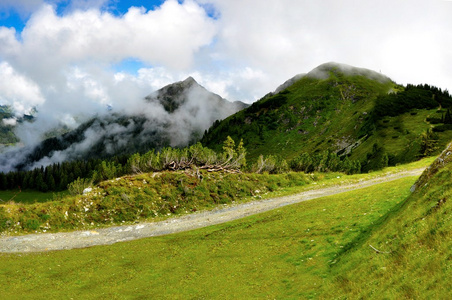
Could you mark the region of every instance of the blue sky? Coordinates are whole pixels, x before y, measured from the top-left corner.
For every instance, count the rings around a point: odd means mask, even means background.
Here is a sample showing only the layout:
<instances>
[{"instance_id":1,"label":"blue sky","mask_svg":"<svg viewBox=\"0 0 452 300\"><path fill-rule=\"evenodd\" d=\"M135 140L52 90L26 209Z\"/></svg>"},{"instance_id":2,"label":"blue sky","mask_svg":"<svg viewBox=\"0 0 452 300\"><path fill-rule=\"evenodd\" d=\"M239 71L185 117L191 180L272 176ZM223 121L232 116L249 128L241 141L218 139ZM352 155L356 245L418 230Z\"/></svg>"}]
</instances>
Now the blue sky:
<instances>
[{"instance_id":1,"label":"blue sky","mask_svg":"<svg viewBox=\"0 0 452 300\"><path fill-rule=\"evenodd\" d=\"M20 35L27 23L33 13L33 8L35 8L38 2L50 4L54 7L57 15L62 17L76 10L87 10L91 8L96 8L103 12L109 13L118 17L122 16L128 12L131 7L136 7L143 8L147 11L158 9L166 0L148 0L144 1L136 0L105 0L95 1L83 0L79 1L67 0L44 0L16 2L6 0L6 3L0 5L0 26L16 29L18 39L20 39ZM151 66L150 64L133 57L127 57L118 62L114 62L111 66L112 70L118 72L122 71L134 74L141 68ZM214 6L203 2L202 6L208 16L214 19L217 17ZM184 1L178 1L180 4Z\"/></svg>"},{"instance_id":2,"label":"blue sky","mask_svg":"<svg viewBox=\"0 0 452 300\"><path fill-rule=\"evenodd\" d=\"M274 1L190 0L130 1L116 0L0 0L0 105L11 105L19 115L38 105L41 112L48 112L47 119L67 120L69 111L71 115L104 109L108 103L116 107L127 106L132 99L140 100L149 93L165 85L191 76L208 89L232 101L239 100L250 103L260 98L294 75L307 72L323 63L332 61L380 71L399 83L427 83L452 91L452 1L430 0L391 0L369 1L341 0L282 0Z\"/></svg>"},{"instance_id":3,"label":"blue sky","mask_svg":"<svg viewBox=\"0 0 452 300\"><path fill-rule=\"evenodd\" d=\"M12 1L7 1L3 4L0 3L0 26L11 27L15 28L18 33L22 31L32 12L31 10L34 5L32 0L30 3L31 8L26 7L26 0L23 4ZM115 15L124 15L132 6L139 7L143 7L148 10L152 10L159 7L165 0L148 0L144 1L134 0L115 0L113 1L102 1L103 3L99 5L99 1L90 1L94 3L93 7L99 7L102 11L107 11ZM88 1L79 1L63 0L46 1L55 7L58 14L63 15L67 13L75 7L87 8L91 6ZM39 1L35 1L36 4Z\"/></svg>"}]
</instances>

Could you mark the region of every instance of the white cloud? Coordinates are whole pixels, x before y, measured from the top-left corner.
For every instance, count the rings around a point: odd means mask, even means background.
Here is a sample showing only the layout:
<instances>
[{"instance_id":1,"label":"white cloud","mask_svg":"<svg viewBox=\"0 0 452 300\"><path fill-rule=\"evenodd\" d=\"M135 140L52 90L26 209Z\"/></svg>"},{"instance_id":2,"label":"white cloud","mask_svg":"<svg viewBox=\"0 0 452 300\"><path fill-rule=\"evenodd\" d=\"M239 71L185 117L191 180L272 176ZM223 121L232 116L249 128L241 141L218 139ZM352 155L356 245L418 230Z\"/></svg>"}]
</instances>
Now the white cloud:
<instances>
[{"instance_id":1,"label":"white cloud","mask_svg":"<svg viewBox=\"0 0 452 300\"><path fill-rule=\"evenodd\" d=\"M16 126L17 122L17 119L15 118L9 118L7 119L3 119L2 121L4 125L11 126Z\"/></svg>"},{"instance_id":2,"label":"white cloud","mask_svg":"<svg viewBox=\"0 0 452 300\"><path fill-rule=\"evenodd\" d=\"M241 100L249 103L263 96L294 75L306 72L325 62L334 61L380 71L401 83L427 83L451 89L452 75L452 3L445 1L396 1L384 0L376 2L347 0L283 0L277 1L245 0L190 0L184 1L168 0L154 10L147 11L142 8L133 8L119 17L102 9L113 3L106 0L87 1L83 0L73 1L63 14L58 15L53 6L39 1L17 1L7 0L6 4L10 6L17 2L33 14L20 34L13 29L0 27L0 76L12 84L0 82L0 93L22 113L34 105L39 105L43 129L59 121L74 127L80 117L105 111L107 104L118 110L133 110L133 106L152 91L170 83L192 76L208 89L230 100ZM147 66L134 74L114 70L111 66L130 58L145 62ZM205 4L216 19L210 18L204 9ZM13 74L10 81L7 71Z\"/></svg>"},{"instance_id":3,"label":"white cloud","mask_svg":"<svg viewBox=\"0 0 452 300\"><path fill-rule=\"evenodd\" d=\"M109 3L113 1L110 0L71 0L69 4L69 7L65 10L68 11L79 9L84 10L95 8L99 9L103 7L108 7Z\"/></svg>"},{"instance_id":4,"label":"white cloud","mask_svg":"<svg viewBox=\"0 0 452 300\"><path fill-rule=\"evenodd\" d=\"M39 88L36 84L25 77L19 74L6 62L2 62L0 65L0 105L11 105L17 115L29 114L32 109L44 103L44 99Z\"/></svg>"},{"instance_id":5,"label":"white cloud","mask_svg":"<svg viewBox=\"0 0 452 300\"><path fill-rule=\"evenodd\" d=\"M325 0L316 1L306 0L286 0L267 2L256 0L235 1L207 0L203 2L213 2L220 13L219 30L214 56L223 60L223 64L240 68L248 67L261 70L271 78L273 86L298 73L306 72L324 62L335 61L382 71L393 77L394 80L405 83L410 80L427 82L450 87L452 75L443 68L452 64L452 57L450 44L452 40L452 17L452 7L449 3L428 0L404 1L400 0L394 1L385 0L381 1Z\"/></svg>"},{"instance_id":6,"label":"white cloud","mask_svg":"<svg viewBox=\"0 0 452 300\"><path fill-rule=\"evenodd\" d=\"M146 12L143 8L132 7L125 15L118 17L106 12L101 12L97 9L81 10L76 10L67 15L58 16L52 6L45 5L31 17L22 33L22 41L21 55L26 59L37 56L44 59L41 65L48 65L51 61L61 63L77 63L91 61L102 63L108 63L117 62L128 57L134 57L154 65L163 65L176 69L188 68L191 64L193 55L202 47L209 44L215 32L215 27L211 19L207 17L204 10L190 0L180 4L175 0L168 0L158 10Z\"/></svg>"},{"instance_id":7,"label":"white cloud","mask_svg":"<svg viewBox=\"0 0 452 300\"><path fill-rule=\"evenodd\" d=\"M2 56L11 57L16 57L20 49L20 44L16 39L15 34L16 36L16 31L14 28L10 28L0 27L0 59Z\"/></svg>"},{"instance_id":8,"label":"white cloud","mask_svg":"<svg viewBox=\"0 0 452 300\"><path fill-rule=\"evenodd\" d=\"M39 118L34 127L40 132L61 122L74 126L73 118L68 118L68 112L80 121L97 113L104 113L108 104L117 109L132 109L134 103L142 101L143 97L165 84L181 79L174 75L186 73L193 63L193 58L199 50L210 43L216 31L214 22L199 5L192 1L179 2L175 0L168 0L155 10L147 11L143 8L131 7L127 13L117 16L99 9L106 1L96 1L94 7L86 8L87 1L72 1L67 11L59 16L52 5L44 4L32 14L22 32L18 33L12 28L0 27L0 51L1 75L4 79L0 84L1 100L6 104L12 105L18 114L25 113L34 105L39 105ZM154 66L154 75L149 77L149 72L143 71L136 76L114 73L110 66L130 57L135 58ZM20 132L29 140L31 135L39 138L38 133L29 133L35 129L28 128Z\"/></svg>"}]
</instances>

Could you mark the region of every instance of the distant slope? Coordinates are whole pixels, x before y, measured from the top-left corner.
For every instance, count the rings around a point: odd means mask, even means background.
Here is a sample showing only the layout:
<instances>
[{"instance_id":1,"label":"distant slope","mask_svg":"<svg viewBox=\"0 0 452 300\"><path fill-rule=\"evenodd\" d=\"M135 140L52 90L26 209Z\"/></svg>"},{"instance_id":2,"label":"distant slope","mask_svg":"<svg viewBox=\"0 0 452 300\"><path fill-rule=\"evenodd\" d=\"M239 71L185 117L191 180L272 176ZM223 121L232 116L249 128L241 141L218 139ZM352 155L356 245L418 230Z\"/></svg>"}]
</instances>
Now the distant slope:
<instances>
[{"instance_id":1,"label":"distant slope","mask_svg":"<svg viewBox=\"0 0 452 300\"><path fill-rule=\"evenodd\" d=\"M337 264L332 270L336 277L336 285L329 290L334 290L334 295L347 293L350 298L411 299L445 299L450 297L452 272L451 264L452 254L452 217L452 145L449 145L442 153L440 157L426 170L413 187L414 192L406 200L387 215L382 225L375 227L371 232L364 232L361 238L356 240L355 246L339 258ZM354 273L350 270L360 270Z\"/></svg>"},{"instance_id":2,"label":"distant slope","mask_svg":"<svg viewBox=\"0 0 452 300\"><path fill-rule=\"evenodd\" d=\"M0 105L0 146L14 144L20 141L15 134L14 131L15 126L19 123L26 122L30 122L35 118L31 115L24 115L23 117L17 118L14 113L10 106L4 105Z\"/></svg>"},{"instance_id":3,"label":"distant slope","mask_svg":"<svg viewBox=\"0 0 452 300\"><path fill-rule=\"evenodd\" d=\"M191 77L186 80L169 85L146 97L141 106L135 114L113 113L96 117L84 123L77 128L60 136L49 138L32 148L24 148L5 153L0 156L0 171L8 171L14 169L27 169L69 160L81 160L89 158L103 158L113 156L147 151L154 148L159 149L166 146L182 146L199 141L204 131L210 127L214 121L224 118L247 106L246 104L239 102L232 103L206 90Z\"/></svg>"},{"instance_id":4,"label":"distant slope","mask_svg":"<svg viewBox=\"0 0 452 300\"><path fill-rule=\"evenodd\" d=\"M446 107L452 105L452 98L441 90L430 87L405 87L398 85L386 76L370 70L334 63L326 63L305 74L290 80L279 88L280 92L269 94L246 109L235 114L220 122L216 122L202 139L202 144L215 149L228 135L237 140L243 139L251 160L262 154L280 155L289 160L303 152L310 153L329 150L361 161L365 171L379 168L385 165L412 161L426 154L422 148L423 136L432 126L426 119L440 116L445 113L444 109L437 113L436 109L441 106ZM432 140L433 145L427 155L438 152L452 136L451 132L446 130L434 136L430 135L425 139ZM409 106L414 94L419 96L419 101ZM391 102L398 102L395 106L386 105ZM389 95L398 95L395 101Z\"/></svg>"},{"instance_id":5,"label":"distant slope","mask_svg":"<svg viewBox=\"0 0 452 300\"><path fill-rule=\"evenodd\" d=\"M13 131L13 127L11 123L12 120L13 124L16 122L14 118L13 120L14 115L13 114L10 110L8 106L0 106L0 120L1 118L0 125L0 145L4 145L16 143L18 140Z\"/></svg>"}]
</instances>

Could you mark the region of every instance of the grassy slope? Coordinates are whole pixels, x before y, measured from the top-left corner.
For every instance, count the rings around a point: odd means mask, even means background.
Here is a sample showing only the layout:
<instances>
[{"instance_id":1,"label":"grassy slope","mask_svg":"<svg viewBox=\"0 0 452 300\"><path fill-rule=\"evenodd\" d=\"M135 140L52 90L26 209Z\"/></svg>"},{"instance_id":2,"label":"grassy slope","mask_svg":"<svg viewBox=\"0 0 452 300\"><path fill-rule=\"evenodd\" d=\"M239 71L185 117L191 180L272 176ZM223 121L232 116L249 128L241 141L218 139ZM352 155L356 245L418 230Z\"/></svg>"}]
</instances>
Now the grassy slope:
<instances>
[{"instance_id":1,"label":"grassy slope","mask_svg":"<svg viewBox=\"0 0 452 300\"><path fill-rule=\"evenodd\" d=\"M364 121L365 116L362 112L368 112L373 106L373 101L377 95L386 93L395 86L392 82L380 83L361 76L344 76L340 73L331 73L330 78L322 80L306 77L301 79L284 91L276 95L264 98L249 108L229 117L218 126L210 129L209 135L203 140L210 147L214 148L218 137L223 140L228 134L237 140L243 138L251 158L263 154L273 154L277 153L283 157L290 158L302 151L311 152L317 149L329 149L344 136L354 136L358 134L359 128Z\"/></svg>"},{"instance_id":2,"label":"grassy slope","mask_svg":"<svg viewBox=\"0 0 452 300\"><path fill-rule=\"evenodd\" d=\"M421 142L420 135L428 129L434 127L425 120L429 117L435 117L440 118L444 111L435 109L430 110L417 110L394 117L387 117L377 122L377 129L374 135L365 144L353 151L352 158L357 158L364 157L365 154L371 151L373 143L377 143L384 146L384 150L390 155L394 156L398 163L406 163L412 160L419 155L420 143ZM443 132L438 132L437 154L446 147L448 142L452 140L452 131L445 131Z\"/></svg>"},{"instance_id":3,"label":"grassy slope","mask_svg":"<svg viewBox=\"0 0 452 300\"><path fill-rule=\"evenodd\" d=\"M45 193L37 191L27 190L29 191L9 190L5 191L0 191L0 205L2 204L11 203L12 201L16 203L26 204L30 204L38 202L46 202L50 201L54 199L63 197L68 194L67 192L51 193Z\"/></svg>"},{"instance_id":4,"label":"grassy slope","mask_svg":"<svg viewBox=\"0 0 452 300\"><path fill-rule=\"evenodd\" d=\"M330 265L352 243L369 234L369 229L383 220L386 214L405 199L415 178L406 178L397 181L335 196L305 202L229 223L184 233L86 249L34 254L0 254L2 265L0 272L0 291L4 299L22 298L44 299L65 297L90 298L147 298L166 299L211 298L233 299L242 298L281 298L320 297L319 293L325 292L334 282ZM365 251L375 254L366 247Z\"/></svg>"},{"instance_id":5,"label":"grassy slope","mask_svg":"<svg viewBox=\"0 0 452 300\"><path fill-rule=\"evenodd\" d=\"M237 140L243 138L251 162L261 154L277 154L288 160L303 152L323 151L327 149L337 151L355 143L359 146L352 151L351 158L364 161L375 143L379 144L392 159L392 163L404 163L418 159L420 152L421 134L432 127L425 119L429 116L441 117L441 112L437 114L436 110L418 110L395 117L387 117L375 124L376 129L372 135L366 135L365 125L375 104L377 96L386 94L390 91L404 89L391 81L381 82L357 75L346 75L332 68L328 79L319 79L304 77L288 88L278 94L265 97L248 108L235 114L220 122L215 124L203 138L202 143L215 150L228 135ZM438 153L450 139L452 134L449 130L439 134Z\"/></svg>"},{"instance_id":6,"label":"grassy slope","mask_svg":"<svg viewBox=\"0 0 452 300\"><path fill-rule=\"evenodd\" d=\"M261 174L239 174L215 173L202 172L203 178L199 179L194 170L182 172L173 172L151 173L134 176L130 176L102 182L89 194L77 196L68 196L60 195L45 202L9 202L5 204L0 204L0 232L12 234L59 231L90 228L102 226L109 226L126 222L132 222L165 218L175 214L182 214L204 209L215 207L216 205L265 197L268 192L276 191L283 187L295 186L299 187L326 176L321 174L315 175L309 175L302 173L291 173L275 175ZM35 198L38 194L29 193Z\"/></svg>"},{"instance_id":7,"label":"grassy slope","mask_svg":"<svg viewBox=\"0 0 452 300\"><path fill-rule=\"evenodd\" d=\"M281 298L288 299L311 298L398 298L447 298L452 287L451 279L452 236L450 232L452 208L451 201L452 156L443 156L443 164L436 161L419 183L417 191L412 194L408 191L417 178L406 178L356 191L297 204L225 224L173 235L77 250L29 254L0 254L2 265L0 269L0 293L3 299L31 298L42 299L68 297L124 299L130 298L184 299L189 298ZM332 182L355 180L373 175L365 174L335 178ZM408 168L415 168L429 163L431 159L411 164ZM392 172L406 167L401 166L386 170ZM386 253L376 253L370 245Z\"/></svg>"},{"instance_id":8,"label":"grassy slope","mask_svg":"<svg viewBox=\"0 0 452 300\"><path fill-rule=\"evenodd\" d=\"M448 148L441 160L434 162L430 171L422 176L415 192L403 202L401 209L390 218L384 225L369 236L364 243L343 257L341 263L332 268L336 278L333 288L336 292L350 295L354 298L389 298L400 299L404 298L445 299L450 297L452 270L452 234L450 230L452 226L452 184L450 180L452 176L452 166L450 154L452 148ZM368 243L380 250L389 253L379 254L369 250Z\"/></svg>"}]
</instances>

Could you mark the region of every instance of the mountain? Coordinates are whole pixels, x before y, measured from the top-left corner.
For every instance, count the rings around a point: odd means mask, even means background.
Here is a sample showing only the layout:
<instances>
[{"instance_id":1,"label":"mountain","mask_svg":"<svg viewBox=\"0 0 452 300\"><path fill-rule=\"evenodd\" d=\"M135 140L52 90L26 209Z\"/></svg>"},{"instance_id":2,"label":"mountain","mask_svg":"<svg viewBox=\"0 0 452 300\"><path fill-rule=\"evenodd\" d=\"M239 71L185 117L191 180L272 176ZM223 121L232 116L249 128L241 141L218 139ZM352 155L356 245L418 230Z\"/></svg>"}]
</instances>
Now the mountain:
<instances>
[{"instance_id":1,"label":"mountain","mask_svg":"<svg viewBox=\"0 0 452 300\"><path fill-rule=\"evenodd\" d=\"M424 85L415 86L411 85L403 86L397 84L385 75L371 70L335 63L326 63L303 75L299 75L285 83L273 93L267 95L247 108L213 125L203 137L202 142L205 146L218 150L228 135L237 140L243 139L250 159L256 159L260 154L269 155L278 155L289 160L304 153L314 153L328 150L342 156L348 156L352 159L361 161L364 171L380 168L382 166L412 161L426 155L436 154L452 137L452 133L446 124L438 125L434 128L434 123L441 123L441 119L448 111L444 108L452 106L452 99L448 93L432 86Z\"/></svg>"},{"instance_id":2,"label":"mountain","mask_svg":"<svg viewBox=\"0 0 452 300\"><path fill-rule=\"evenodd\" d=\"M166 86L144 98L150 102L155 101L161 104L168 113L173 113L178 109L193 109L193 104L188 101L190 99L199 99L196 101L202 101L202 107L207 110L212 112L210 120L223 119L225 115L228 116L249 106L241 101L236 101L232 103L209 91L197 83L192 77L189 77L183 81L177 82Z\"/></svg>"},{"instance_id":3,"label":"mountain","mask_svg":"<svg viewBox=\"0 0 452 300\"><path fill-rule=\"evenodd\" d=\"M204 131L210 127L214 121L224 118L246 107L246 104L239 102L232 103L215 94L208 91L197 83L193 78L190 77L183 81L168 85L146 97L139 107L133 108L134 113L125 113L113 112L103 115L99 115L82 124L77 128L62 135L46 139L34 147L29 147L18 149L4 153L0 157L0 171L19 170L48 165L54 163L70 160L80 160L90 158L102 158L157 149L168 146L184 146L199 141Z\"/></svg>"}]
</instances>

